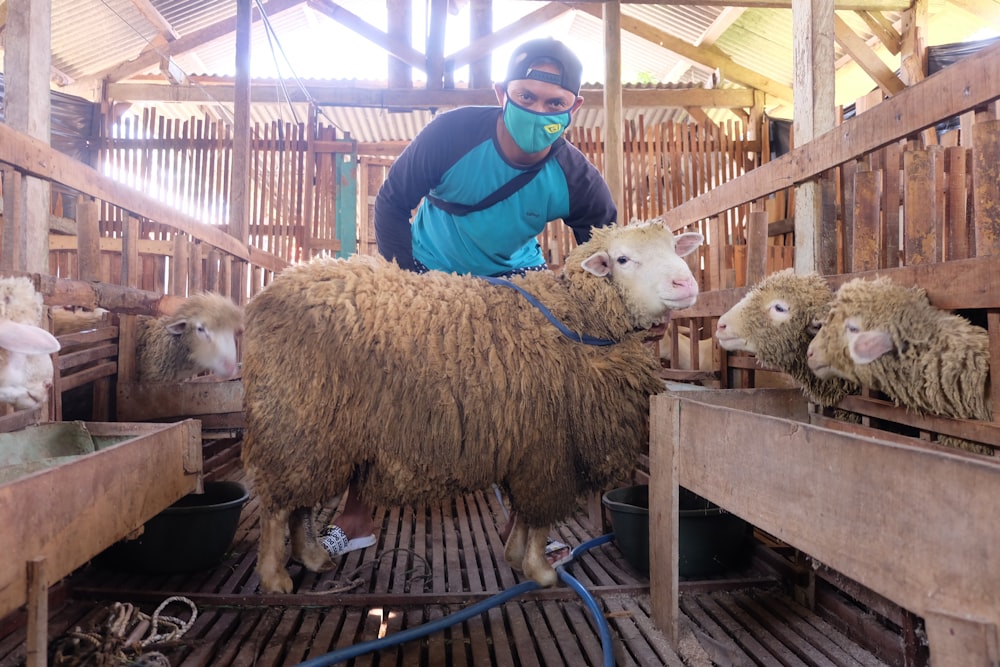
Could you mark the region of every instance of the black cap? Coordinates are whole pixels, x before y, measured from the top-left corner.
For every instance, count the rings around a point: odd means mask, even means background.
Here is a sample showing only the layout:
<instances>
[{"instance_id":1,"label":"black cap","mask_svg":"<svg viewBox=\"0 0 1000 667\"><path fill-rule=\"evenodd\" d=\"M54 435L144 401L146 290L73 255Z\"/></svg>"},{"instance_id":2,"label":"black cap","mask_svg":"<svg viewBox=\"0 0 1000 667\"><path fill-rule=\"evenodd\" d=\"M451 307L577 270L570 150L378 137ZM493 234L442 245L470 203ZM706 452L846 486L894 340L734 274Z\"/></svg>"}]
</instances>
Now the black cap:
<instances>
[{"instance_id":1,"label":"black cap","mask_svg":"<svg viewBox=\"0 0 1000 667\"><path fill-rule=\"evenodd\" d=\"M553 38L542 38L529 41L519 46L513 53L509 63L505 85L514 80L523 79L533 79L554 83L578 96L582 75L582 64L575 54L561 42ZM555 74L530 69L531 65L544 57L555 61L561 66L562 74Z\"/></svg>"}]
</instances>

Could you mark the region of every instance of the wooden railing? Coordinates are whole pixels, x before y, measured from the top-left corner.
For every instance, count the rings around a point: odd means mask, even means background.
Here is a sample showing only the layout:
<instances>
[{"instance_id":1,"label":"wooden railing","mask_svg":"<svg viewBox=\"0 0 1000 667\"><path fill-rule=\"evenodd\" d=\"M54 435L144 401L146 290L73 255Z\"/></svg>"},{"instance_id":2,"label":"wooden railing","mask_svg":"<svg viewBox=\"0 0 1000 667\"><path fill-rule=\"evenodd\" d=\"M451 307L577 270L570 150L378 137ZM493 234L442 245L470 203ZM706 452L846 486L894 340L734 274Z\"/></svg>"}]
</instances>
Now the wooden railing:
<instances>
[{"instance_id":1,"label":"wooden railing","mask_svg":"<svg viewBox=\"0 0 1000 667\"><path fill-rule=\"evenodd\" d=\"M674 638L678 630L676 548L677 484L689 488L923 619L934 665L994 664L1000 639L1000 572L987 555L995 547L996 485L1000 472L997 458L965 453L927 442L940 433L997 447L1000 439L1000 225L1000 45L960 61L783 156L666 213L663 219L675 231L708 221L714 240L725 240L721 222L729 212L748 204L759 210L770 194L812 180L826 181L839 195L827 218L798 222L818 235L820 271L834 289L849 279L887 276L897 283L924 287L934 307L957 311L986 325L990 340L992 422L919 415L879 398L874 390L846 398L839 407L858 414L860 423L843 421L807 403L798 390L684 392L691 397L663 395L654 400L651 452L651 590L656 621ZM713 323L745 294L749 286L773 271L767 263L767 216L751 213L748 220L746 283L734 286L732 273L719 272L693 308L675 313L674 322ZM753 385L740 377L757 367L752 356L721 354L721 387ZM961 117L960 137L948 148L923 144L926 129L952 117ZM727 257L725 243L708 247L719 262Z\"/></svg>"}]
</instances>

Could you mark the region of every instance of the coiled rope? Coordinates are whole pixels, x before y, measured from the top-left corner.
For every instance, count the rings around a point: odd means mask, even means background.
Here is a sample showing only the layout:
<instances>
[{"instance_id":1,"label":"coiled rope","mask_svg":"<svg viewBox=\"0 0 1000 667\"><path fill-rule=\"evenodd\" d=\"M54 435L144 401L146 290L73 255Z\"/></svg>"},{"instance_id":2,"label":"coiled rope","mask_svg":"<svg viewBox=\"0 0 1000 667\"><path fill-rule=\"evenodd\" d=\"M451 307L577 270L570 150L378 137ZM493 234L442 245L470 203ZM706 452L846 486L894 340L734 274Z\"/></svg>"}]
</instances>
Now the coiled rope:
<instances>
[{"instance_id":1,"label":"coiled rope","mask_svg":"<svg viewBox=\"0 0 1000 667\"><path fill-rule=\"evenodd\" d=\"M113 602L107 616L92 629L84 632L78 625L56 642L52 662L56 667L74 667L86 665L99 665L111 667L117 665L141 665L145 667L170 667L171 663L161 652L143 650L150 646L180 639L191 628L198 616L197 606L189 598L182 596L171 596L163 601L150 616L129 603ZM164 610L174 602L187 605L191 613L187 620L164 614Z\"/></svg>"}]
</instances>

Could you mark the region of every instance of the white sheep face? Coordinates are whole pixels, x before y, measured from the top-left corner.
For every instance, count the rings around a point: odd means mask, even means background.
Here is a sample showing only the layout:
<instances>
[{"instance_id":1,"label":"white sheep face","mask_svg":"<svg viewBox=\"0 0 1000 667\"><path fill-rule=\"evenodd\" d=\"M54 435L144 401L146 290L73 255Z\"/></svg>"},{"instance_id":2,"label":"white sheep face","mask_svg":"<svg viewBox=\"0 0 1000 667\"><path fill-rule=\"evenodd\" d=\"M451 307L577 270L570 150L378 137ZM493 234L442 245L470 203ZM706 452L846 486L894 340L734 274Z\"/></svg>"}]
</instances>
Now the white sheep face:
<instances>
[{"instance_id":1,"label":"white sheep face","mask_svg":"<svg viewBox=\"0 0 1000 667\"><path fill-rule=\"evenodd\" d=\"M716 337L721 347L729 351L743 351L751 353L758 353L756 344L744 334L738 324L749 306L751 294L747 294L732 308L719 319L716 331ZM765 316L772 327L776 329L789 322L792 316L793 305L788 300L781 298L775 298L765 304Z\"/></svg>"},{"instance_id":2,"label":"white sheep face","mask_svg":"<svg viewBox=\"0 0 1000 667\"><path fill-rule=\"evenodd\" d=\"M59 350L60 346L57 339L48 332L38 327L3 320L0 324L0 363L0 395L0 402L12 405L18 409L31 409L39 406L47 399L52 383L54 370L50 354Z\"/></svg>"},{"instance_id":3,"label":"white sheep face","mask_svg":"<svg viewBox=\"0 0 1000 667\"><path fill-rule=\"evenodd\" d=\"M175 320L166 326L167 331L174 335L182 335L189 326L192 330L190 337L190 357L198 366L206 369L223 378L235 377L238 367L236 339L237 330L225 327L212 329L207 323L196 318Z\"/></svg>"},{"instance_id":4,"label":"white sheep face","mask_svg":"<svg viewBox=\"0 0 1000 667\"><path fill-rule=\"evenodd\" d=\"M626 234L613 238L608 246L608 250L595 253L582 262L582 268L599 277L611 276L615 283L619 285L637 310L647 316L650 321L659 320L667 311L690 307L696 302L699 289L688 265L682 258L697 249L704 239L700 233L690 232L675 236L671 234L648 234L638 235Z\"/></svg>"}]
</instances>

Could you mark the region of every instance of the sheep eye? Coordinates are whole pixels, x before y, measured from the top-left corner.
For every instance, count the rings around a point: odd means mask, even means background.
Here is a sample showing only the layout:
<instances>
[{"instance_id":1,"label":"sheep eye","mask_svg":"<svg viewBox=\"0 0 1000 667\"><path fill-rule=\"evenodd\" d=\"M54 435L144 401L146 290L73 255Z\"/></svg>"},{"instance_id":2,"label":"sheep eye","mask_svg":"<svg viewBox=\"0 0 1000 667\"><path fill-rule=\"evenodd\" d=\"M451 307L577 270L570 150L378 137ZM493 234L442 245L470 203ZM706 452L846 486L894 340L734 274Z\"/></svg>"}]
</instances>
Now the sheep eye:
<instances>
[{"instance_id":1,"label":"sheep eye","mask_svg":"<svg viewBox=\"0 0 1000 667\"><path fill-rule=\"evenodd\" d=\"M619 256L616 260L619 265L623 265L628 263L630 259L626 256Z\"/></svg>"},{"instance_id":2,"label":"sheep eye","mask_svg":"<svg viewBox=\"0 0 1000 667\"><path fill-rule=\"evenodd\" d=\"M776 303L772 307L779 313L787 313L789 309L786 305Z\"/></svg>"},{"instance_id":3,"label":"sheep eye","mask_svg":"<svg viewBox=\"0 0 1000 667\"><path fill-rule=\"evenodd\" d=\"M198 325L197 327L197 331L201 333L203 333L206 331L206 327L203 325Z\"/></svg>"},{"instance_id":4,"label":"sheep eye","mask_svg":"<svg viewBox=\"0 0 1000 667\"><path fill-rule=\"evenodd\" d=\"M860 327L854 324L847 323L845 326L846 331L851 334L856 334L860 332Z\"/></svg>"}]
</instances>

